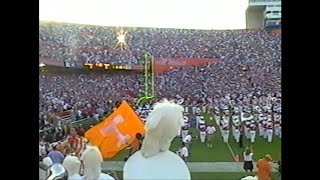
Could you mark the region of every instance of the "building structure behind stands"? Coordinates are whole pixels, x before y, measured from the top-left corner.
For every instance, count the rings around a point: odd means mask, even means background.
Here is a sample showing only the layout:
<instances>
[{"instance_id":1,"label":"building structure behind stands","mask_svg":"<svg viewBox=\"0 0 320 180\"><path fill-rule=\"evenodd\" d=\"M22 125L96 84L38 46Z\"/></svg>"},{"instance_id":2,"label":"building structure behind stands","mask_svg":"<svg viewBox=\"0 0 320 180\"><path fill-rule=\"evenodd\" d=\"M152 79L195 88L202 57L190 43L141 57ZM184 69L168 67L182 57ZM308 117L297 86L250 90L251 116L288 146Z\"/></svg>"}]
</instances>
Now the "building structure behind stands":
<instances>
[{"instance_id":1,"label":"building structure behind stands","mask_svg":"<svg viewBox=\"0 0 320 180\"><path fill-rule=\"evenodd\" d=\"M246 12L246 28L249 29L271 28L280 28L281 26L281 0L249 0L249 4L247 9Z\"/></svg>"}]
</instances>

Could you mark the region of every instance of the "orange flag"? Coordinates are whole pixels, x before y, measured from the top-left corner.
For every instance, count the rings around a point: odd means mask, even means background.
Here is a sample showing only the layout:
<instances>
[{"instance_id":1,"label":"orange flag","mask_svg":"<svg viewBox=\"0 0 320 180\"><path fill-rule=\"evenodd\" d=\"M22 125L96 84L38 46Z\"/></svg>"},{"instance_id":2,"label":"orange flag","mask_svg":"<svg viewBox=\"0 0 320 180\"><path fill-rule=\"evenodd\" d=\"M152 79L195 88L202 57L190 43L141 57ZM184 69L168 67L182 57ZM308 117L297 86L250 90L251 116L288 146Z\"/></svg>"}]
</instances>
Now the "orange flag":
<instances>
[{"instance_id":1,"label":"orange flag","mask_svg":"<svg viewBox=\"0 0 320 180\"><path fill-rule=\"evenodd\" d=\"M144 126L142 122L138 116L126 101L122 101L122 104L109 116L102 122L98 124L90 129L85 133L85 137L87 138L91 145L97 146L100 150L104 159L108 159L114 157L118 152L127 147L132 143L135 138L136 133L144 134Z\"/></svg>"}]
</instances>

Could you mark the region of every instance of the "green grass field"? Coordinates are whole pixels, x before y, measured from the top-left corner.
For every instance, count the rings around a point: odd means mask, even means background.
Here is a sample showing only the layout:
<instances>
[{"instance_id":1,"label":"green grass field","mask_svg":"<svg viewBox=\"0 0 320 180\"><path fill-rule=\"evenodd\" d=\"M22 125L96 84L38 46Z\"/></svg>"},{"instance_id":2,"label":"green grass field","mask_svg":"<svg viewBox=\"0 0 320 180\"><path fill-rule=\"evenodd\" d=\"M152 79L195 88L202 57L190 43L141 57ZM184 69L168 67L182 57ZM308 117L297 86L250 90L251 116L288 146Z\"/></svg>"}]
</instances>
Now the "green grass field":
<instances>
[{"instance_id":1,"label":"green grass field","mask_svg":"<svg viewBox=\"0 0 320 180\"><path fill-rule=\"evenodd\" d=\"M206 143L202 143L197 139L193 139L192 144L190 150L190 157L187 159L191 162L230 162L234 161L233 157L226 143L224 143L219 132L218 128L214 136L213 148L207 148ZM257 136L256 141L253 145L254 154L254 158L256 161L261 158L266 154L270 154L273 158L273 160L280 160L281 144L281 139L277 137L273 137L273 142L269 143L265 140ZM229 144L235 155L239 155L241 161L241 158L244 148L240 148L233 138L230 133L229 140ZM128 154L128 150L123 150L110 160L113 161L123 161L125 156ZM174 152L178 150L181 146L181 138L177 138L173 141L170 149ZM215 122L215 120L209 120L210 114L205 114L204 116L207 122L212 122L216 128L218 127ZM193 133L192 136L198 136L199 134L198 129L191 129L190 131ZM244 138L243 143L244 147L251 145L250 141Z\"/></svg>"},{"instance_id":2,"label":"green grass field","mask_svg":"<svg viewBox=\"0 0 320 180\"><path fill-rule=\"evenodd\" d=\"M226 143L223 142L219 129L218 129L214 136L213 148L207 148L205 143L201 143L199 139L193 139L192 144L190 150L190 157L187 159L191 162L233 162L234 160L231 152ZM256 141L253 145L254 154L254 160L256 161L261 158L266 154L270 154L275 161L280 159L281 145L281 139L275 136L272 143L269 143L265 140L257 136ZM221 180L238 180L250 174L246 174L245 172L191 172L191 176L192 180L214 180L212 179ZM241 161L244 148L240 148L233 138L230 133L229 140L229 144L231 148L235 155L239 155ZM123 150L111 159L105 161L123 161L128 154L128 150ZM172 142L170 150L174 152L178 150L181 146L181 138L177 138ZM214 124L216 128L218 128L214 119L209 121L211 114L204 114L206 121L211 124ZM189 130L192 132L192 136L198 136L199 134L198 130L194 128ZM250 141L244 138L243 143L244 147L252 145ZM279 180L277 173L272 173L272 180ZM118 171L117 174L120 180L122 179L122 171ZM250 175L256 175L254 173Z\"/></svg>"}]
</instances>

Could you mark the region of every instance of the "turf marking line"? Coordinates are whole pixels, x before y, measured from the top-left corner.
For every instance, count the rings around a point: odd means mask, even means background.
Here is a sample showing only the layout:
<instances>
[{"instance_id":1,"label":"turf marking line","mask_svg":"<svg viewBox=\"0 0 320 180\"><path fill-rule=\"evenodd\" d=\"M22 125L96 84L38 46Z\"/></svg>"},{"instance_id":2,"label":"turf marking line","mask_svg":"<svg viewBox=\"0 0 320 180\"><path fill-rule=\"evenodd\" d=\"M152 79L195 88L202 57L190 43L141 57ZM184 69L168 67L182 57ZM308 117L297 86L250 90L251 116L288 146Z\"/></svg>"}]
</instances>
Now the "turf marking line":
<instances>
[{"instance_id":1,"label":"turf marking line","mask_svg":"<svg viewBox=\"0 0 320 180\"><path fill-rule=\"evenodd\" d=\"M226 145L227 144L229 151L230 149L231 155L232 155L234 160L237 161L237 158L235 154L234 153L234 152L231 147L229 143L227 141Z\"/></svg>"}]
</instances>

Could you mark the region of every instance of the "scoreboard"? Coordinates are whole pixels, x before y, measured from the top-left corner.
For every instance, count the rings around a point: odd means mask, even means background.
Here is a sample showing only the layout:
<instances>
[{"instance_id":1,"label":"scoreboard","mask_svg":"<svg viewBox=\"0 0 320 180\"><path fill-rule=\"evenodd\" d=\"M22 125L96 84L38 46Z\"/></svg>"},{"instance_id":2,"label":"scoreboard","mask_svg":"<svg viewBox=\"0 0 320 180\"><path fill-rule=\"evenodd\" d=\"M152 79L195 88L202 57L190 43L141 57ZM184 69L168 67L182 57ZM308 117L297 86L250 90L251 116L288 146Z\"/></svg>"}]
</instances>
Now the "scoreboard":
<instances>
[{"instance_id":1,"label":"scoreboard","mask_svg":"<svg viewBox=\"0 0 320 180\"><path fill-rule=\"evenodd\" d=\"M132 66L130 65L114 65L107 63L84 63L84 67L90 69L90 70L97 69L114 70L132 70Z\"/></svg>"}]
</instances>

